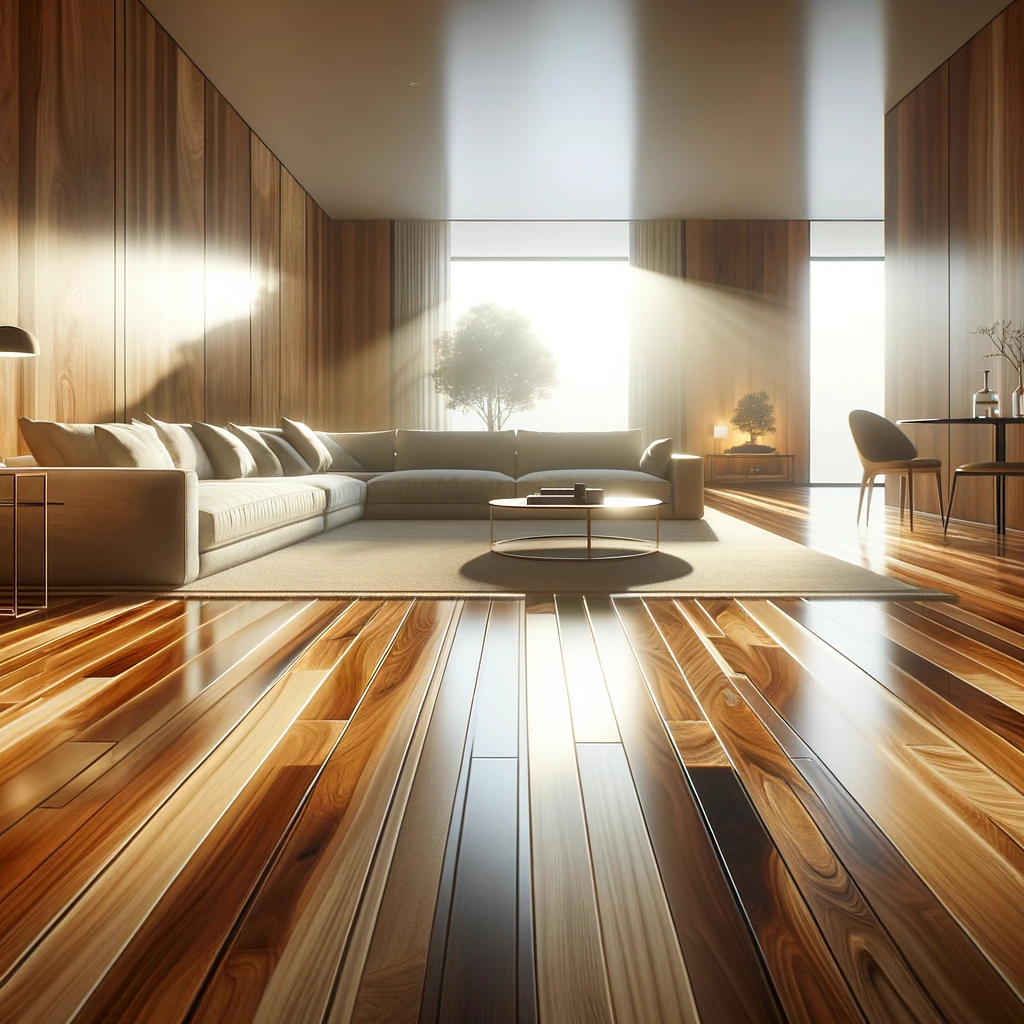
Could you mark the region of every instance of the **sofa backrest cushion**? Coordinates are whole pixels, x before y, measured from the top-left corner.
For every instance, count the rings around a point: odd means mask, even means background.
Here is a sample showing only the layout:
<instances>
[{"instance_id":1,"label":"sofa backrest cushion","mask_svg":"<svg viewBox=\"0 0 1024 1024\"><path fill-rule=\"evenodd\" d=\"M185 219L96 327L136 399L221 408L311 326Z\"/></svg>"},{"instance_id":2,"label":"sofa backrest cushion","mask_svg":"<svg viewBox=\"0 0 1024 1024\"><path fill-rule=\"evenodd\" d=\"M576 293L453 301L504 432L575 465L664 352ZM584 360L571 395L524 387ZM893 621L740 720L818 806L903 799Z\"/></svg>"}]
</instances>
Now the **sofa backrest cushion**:
<instances>
[{"instance_id":1,"label":"sofa backrest cushion","mask_svg":"<svg viewBox=\"0 0 1024 1024\"><path fill-rule=\"evenodd\" d=\"M640 460L640 470L647 473L666 479L670 479L674 441L670 438L664 438L652 442L644 452Z\"/></svg>"},{"instance_id":2,"label":"sofa backrest cushion","mask_svg":"<svg viewBox=\"0 0 1024 1024\"><path fill-rule=\"evenodd\" d=\"M284 439L295 448L310 467L313 473L323 473L330 468L332 461L331 453L317 435L304 423L292 420L286 417L282 417L281 425Z\"/></svg>"},{"instance_id":3,"label":"sofa backrest cushion","mask_svg":"<svg viewBox=\"0 0 1024 1024\"><path fill-rule=\"evenodd\" d=\"M312 472L309 466L299 453L284 437L280 428L251 428L265 441L280 464L284 476L290 477L308 475Z\"/></svg>"},{"instance_id":4,"label":"sofa backrest cushion","mask_svg":"<svg viewBox=\"0 0 1024 1024\"><path fill-rule=\"evenodd\" d=\"M255 429L229 422L229 430L238 437L249 450L255 460L257 468L257 476L264 478L280 477L284 475L282 464L265 439Z\"/></svg>"},{"instance_id":5,"label":"sofa backrest cushion","mask_svg":"<svg viewBox=\"0 0 1024 1024\"><path fill-rule=\"evenodd\" d=\"M641 445L641 430L594 432L547 432L520 430L516 433L517 458L515 476L521 477L531 473L552 470L591 469L638 470L643 449Z\"/></svg>"},{"instance_id":6,"label":"sofa backrest cushion","mask_svg":"<svg viewBox=\"0 0 1024 1024\"><path fill-rule=\"evenodd\" d=\"M194 422L191 428L208 454L216 472L218 479L236 479L258 476L258 471L256 461L246 445L236 436L227 429L204 422Z\"/></svg>"},{"instance_id":7,"label":"sofa backrest cushion","mask_svg":"<svg viewBox=\"0 0 1024 1024\"><path fill-rule=\"evenodd\" d=\"M22 416L19 423L23 437L38 465L45 467L99 467L107 464L96 440L93 424L69 423L33 420Z\"/></svg>"},{"instance_id":8,"label":"sofa backrest cushion","mask_svg":"<svg viewBox=\"0 0 1024 1024\"><path fill-rule=\"evenodd\" d=\"M334 443L338 445L362 466L363 470L369 472L386 472L395 469L395 437L396 433L394 429L383 431L359 432L324 432Z\"/></svg>"},{"instance_id":9,"label":"sofa backrest cushion","mask_svg":"<svg viewBox=\"0 0 1024 1024\"><path fill-rule=\"evenodd\" d=\"M332 438L329 434L321 431L316 431L317 437L331 455L331 462L328 468L329 472L348 473L359 473L364 471L362 464L336 442Z\"/></svg>"},{"instance_id":10,"label":"sofa backrest cushion","mask_svg":"<svg viewBox=\"0 0 1024 1024\"><path fill-rule=\"evenodd\" d=\"M447 431L398 429L397 433L395 470L438 469L479 470L501 473L510 477L515 476L515 433L511 431Z\"/></svg>"},{"instance_id":11,"label":"sofa backrest cushion","mask_svg":"<svg viewBox=\"0 0 1024 1024\"><path fill-rule=\"evenodd\" d=\"M156 431L158 436L168 451L175 468L196 472L199 480L215 479L216 475L213 465L205 449L195 435L190 424L166 423L146 414L145 419Z\"/></svg>"},{"instance_id":12,"label":"sofa backrest cushion","mask_svg":"<svg viewBox=\"0 0 1024 1024\"><path fill-rule=\"evenodd\" d=\"M152 469L176 469L168 451L151 425L134 420L131 424L121 423L95 426L95 438L108 466L114 467Z\"/></svg>"}]
</instances>

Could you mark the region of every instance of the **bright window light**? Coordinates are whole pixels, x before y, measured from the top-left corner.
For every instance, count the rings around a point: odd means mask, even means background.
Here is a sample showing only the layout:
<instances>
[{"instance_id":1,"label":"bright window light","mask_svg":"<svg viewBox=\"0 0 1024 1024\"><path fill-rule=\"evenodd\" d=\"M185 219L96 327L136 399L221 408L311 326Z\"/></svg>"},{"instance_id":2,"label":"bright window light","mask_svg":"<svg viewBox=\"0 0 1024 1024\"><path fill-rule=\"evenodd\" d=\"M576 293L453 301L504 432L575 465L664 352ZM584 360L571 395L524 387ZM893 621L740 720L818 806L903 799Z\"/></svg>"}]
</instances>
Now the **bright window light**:
<instances>
[{"instance_id":1,"label":"bright window light","mask_svg":"<svg viewBox=\"0 0 1024 1024\"><path fill-rule=\"evenodd\" d=\"M811 424L810 475L811 483L859 483L862 471L848 425L849 411L859 408L884 414L884 261L874 259L832 259L811 261L810 420Z\"/></svg>"},{"instance_id":2,"label":"bright window light","mask_svg":"<svg viewBox=\"0 0 1024 1024\"><path fill-rule=\"evenodd\" d=\"M558 386L551 398L537 403L534 409L512 415L505 427L541 430L602 430L625 429L628 424L628 359L630 269L627 260L519 259L455 259L452 263L452 324L471 307L488 302L519 310L531 320L536 334L558 360ZM475 413L452 410L449 423L452 430L484 429L485 425Z\"/></svg>"}]
</instances>

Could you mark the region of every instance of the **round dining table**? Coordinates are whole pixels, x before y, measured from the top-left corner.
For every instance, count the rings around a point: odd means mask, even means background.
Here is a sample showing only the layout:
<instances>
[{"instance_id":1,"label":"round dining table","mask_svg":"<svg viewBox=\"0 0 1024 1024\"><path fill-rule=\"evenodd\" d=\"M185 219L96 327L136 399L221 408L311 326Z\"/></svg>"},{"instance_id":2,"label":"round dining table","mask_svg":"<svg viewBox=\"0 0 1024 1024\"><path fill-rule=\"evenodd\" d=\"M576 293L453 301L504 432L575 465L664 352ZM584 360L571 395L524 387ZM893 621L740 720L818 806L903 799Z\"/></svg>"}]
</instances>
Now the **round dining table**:
<instances>
[{"instance_id":1,"label":"round dining table","mask_svg":"<svg viewBox=\"0 0 1024 1024\"><path fill-rule=\"evenodd\" d=\"M1006 462L1006 429L1009 425L1024 424L1024 417L1000 417L944 417L912 418L896 420L899 425L992 425L995 429L994 443L995 449L995 462ZM1005 534L1006 528L1004 513L1005 504L1004 495L1006 480L1004 476L995 476L995 487L996 529L998 534Z\"/></svg>"}]
</instances>

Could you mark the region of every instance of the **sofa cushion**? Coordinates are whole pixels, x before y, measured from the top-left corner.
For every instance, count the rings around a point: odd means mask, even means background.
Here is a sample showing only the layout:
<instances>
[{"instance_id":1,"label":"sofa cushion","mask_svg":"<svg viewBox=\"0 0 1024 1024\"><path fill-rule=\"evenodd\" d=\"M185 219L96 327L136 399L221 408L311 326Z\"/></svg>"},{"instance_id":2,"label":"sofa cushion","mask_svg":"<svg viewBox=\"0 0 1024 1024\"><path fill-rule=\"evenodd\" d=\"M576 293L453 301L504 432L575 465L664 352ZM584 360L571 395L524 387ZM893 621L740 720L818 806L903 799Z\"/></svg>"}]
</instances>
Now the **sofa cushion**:
<instances>
[{"instance_id":1,"label":"sofa cushion","mask_svg":"<svg viewBox=\"0 0 1024 1024\"><path fill-rule=\"evenodd\" d=\"M518 430L516 436L517 459L515 475L519 478L536 472L571 468L594 469L638 470L642 450L640 429L621 431L595 432L545 432Z\"/></svg>"},{"instance_id":2,"label":"sofa cushion","mask_svg":"<svg viewBox=\"0 0 1024 1024\"><path fill-rule=\"evenodd\" d=\"M331 456L331 463L327 469L331 472L364 472L363 466L355 458L336 442L326 432L318 431L316 435Z\"/></svg>"},{"instance_id":3,"label":"sofa cushion","mask_svg":"<svg viewBox=\"0 0 1024 1024\"><path fill-rule=\"evenodd\" d=\"M256 462L246 445L236 436L225 428L202 422L193 422L192 428L195 435L199 440L209 456L218 479L235 479L258 476L258 472Z\"/></svg>"},{"instance_id":4,"label":"sofa cushion","mask_svg":"<svg viewBox=\"0 0 1024 1024\"><path fill-rule=\"evenodd\" d=\"M395 469L395 444L396 430L361 432L322 432L358 462L364 471L373 472L386 472Z\"/></svg>"},{"instance_id":5,"label":"sofa cushion","mask_svg":"<svg viewBox=\"0 0 1024 1024\"><path fill-rule=\"evenodd\" d=\"M381 475L367 482L367 503L485 503L492 499L515 496L515 482L512 477L492 471L456 469L423 469L398 471Z\"/></svg>"},{"instance_id":6,"label":"sofa cushion","mask_svg":"<svg viewBox=\"0 0 1024 1024\"><path fill-rule=\"evenodd\" d=\"M396 439L395 470L438 469L483 470L510 476L515 476L515 431L451 431L398 429Z\"/></svg>"},{"instance_id":7,"label":"sofa cushion","mask_svg":"<svg viewBox=\"0 0 1024 1024\"><path fill-rule=\"evenodd\" d=\"M653 441L644 452L640 460L639 469L643 472L668 479L670 475L674 442L670 437Z\"/></svg>"},{"instance_id":8,"label":"sofa cushion","mask_svg":"<svg viewBox=\"0 0 1024 1024\"><path fill-rule=\"evenodd\" d=\"M280 477L284 475L283 469L280 461L265 439L254 428L229 423L229 429L246 446L256 462L257 476L267 478Z\"/></svg>"},{"instance_id":9,"label":"sofa cushion","mask_svg":"<svg viewBox=\"0 0 1024 1024\"><path fill-rule=\"evenodd\" d=\"M216 479L216 474L213 465L201 443L195 435L190 425L163 422L146 413L145 419L155 429L160 440L168 450L175 468L196 472L199 480Z\"/></svg>"},{"instance_id":10,"label":"sofa cushion","mask_svg":"<svg viewBox=\"0 0 1024 1024\"><path fill-rule=\"evenodd\" d=\"M97 444L108 466L126 468L157 469L176 469L168 451L151 425L135 420L130 424L95 425L95 435Z\"/></svg>"},{"instance_id":11,"label":"sofa cushion","mask_svg":"<svg viewBox=\"0 0 1024 1024\"><path fill-rule=\"evenodd\" d=\"M330 468L332 460L331 454L316 434L304 423L282 417L282 432L286 441L291 444L309 466L314 473L321 473L326 471Z\"/></svg>"},{"instance_id":12,"label":"sofa cushion","mask_svg":"<svg viewBox=\"0 0 1024 1024\"><path fill-rule=\"evenodd\" d=\"M34 420L22 416L19 420L22 435L37 464L44 467L96 467L105 466L106 462L95 438L94 425L90 423L63 423L51 421Z\"/></svg>"},{"instance_id":13,"label":"sofa cushion","mask_svg":"<svg viewBox=\"0 0 1024 1024\"><path fill-rule=\"evenodd\" d=\"M302 478L302 484L316 486L325 492L327 499L326 511L333 511L364 503L366 495L366 483L350 476L331 473L312 475Z\"/></svg>"},{"instance_id":14,"label":"sofa cushion","mask_svg":"<svg viewBox=\"0 0 1024 1024\"><path fill-rule=\"evenodd\" d=\"M252 428L268 445L282 466L283 475L289 477L310 475L311 471L310 467L302 457L284 437L279 428Z\"/></svg>"},{"instance_id":15,"label":"sofa cushion","mask_svg":"<svg viewBox=\"0 0 1024 1024\"><path fill-rule=\"evenodd\" d=\"M202 552L285 525L323 514L327 506L326 490L299 480L249 478L240 480L202 481L199 486L199 548Z\"/></svg>"},{"instance_id":16,"label":"sofa cushion","mask_svg":"<svg viewBox=\"0 0 1024 1024\"><path fill-rule=\"evenodd\" d=\"M539 491L541 486L570 486L576 483L584 483L588 487L603 488L607 496L655 498L670 502L672 498L671 483L666 479L636 470L576 469L572 470L555 470L532 473L518 478L516 485L516 497L523 497Z\"/></svg>"}]
</instances>

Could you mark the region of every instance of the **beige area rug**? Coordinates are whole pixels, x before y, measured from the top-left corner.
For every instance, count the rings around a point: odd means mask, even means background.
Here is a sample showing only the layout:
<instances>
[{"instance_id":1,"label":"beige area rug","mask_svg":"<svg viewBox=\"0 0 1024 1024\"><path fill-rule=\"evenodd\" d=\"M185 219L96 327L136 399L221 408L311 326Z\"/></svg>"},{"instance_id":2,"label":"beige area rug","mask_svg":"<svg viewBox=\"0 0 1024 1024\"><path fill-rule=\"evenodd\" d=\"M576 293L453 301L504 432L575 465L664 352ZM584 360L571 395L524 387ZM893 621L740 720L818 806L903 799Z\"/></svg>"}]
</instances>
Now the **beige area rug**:
<instances>
[{"instance_id":1,"label":"beige area rug","mask_svg":"<svg viewBox=\"0 0 1024 1024\"><path fill-rule=\"evenodd\" d=\"M540 561L511 558L490 551L487 520L452 521L362 520L199 580L174 592L177 596L314 596L400 594L457 595L480 593L641 593L711 597L797 597L946 598L950 595L916 588L797 544L711 509L703 521L665 521L661 528L661 550L645 557L616 561ZM495 523L496 539L539 533L576 533L575 538L553 545L577 556L583 551L582 524L565 522ZM600 532L653 540L654 521L601 522ZM626 550L608 540L603 551ZM523 541L523 547L546 545Z\"/></svg>"}]
</instances>

